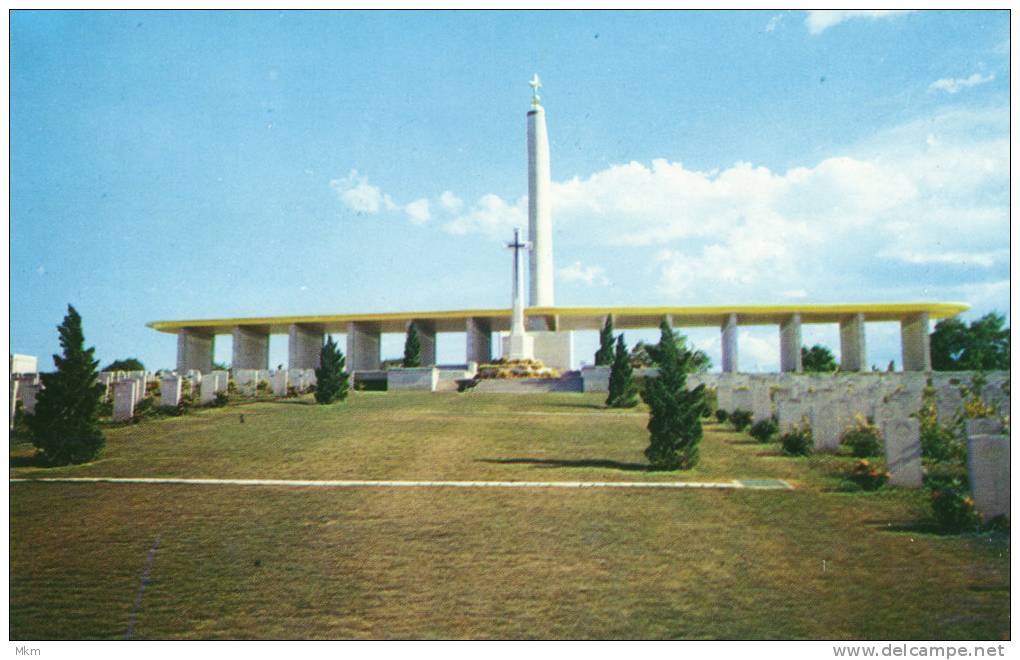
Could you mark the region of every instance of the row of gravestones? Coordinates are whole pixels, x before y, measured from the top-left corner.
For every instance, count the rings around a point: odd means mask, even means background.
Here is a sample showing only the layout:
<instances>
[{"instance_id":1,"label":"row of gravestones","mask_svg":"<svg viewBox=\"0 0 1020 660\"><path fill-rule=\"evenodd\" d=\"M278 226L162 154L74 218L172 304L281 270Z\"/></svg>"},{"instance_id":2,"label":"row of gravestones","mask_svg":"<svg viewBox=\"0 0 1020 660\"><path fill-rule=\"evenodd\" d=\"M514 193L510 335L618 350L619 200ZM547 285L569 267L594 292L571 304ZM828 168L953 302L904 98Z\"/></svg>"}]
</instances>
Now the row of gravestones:
<instances>
[{"instance_id":1,"label":"row of gravestones","mask_svg":"<svg viewBox=\"0 0 1020 660\"><path fill-rule=\"evenodd\" d=\"M922 406L927 379L923 374L903 375L896 378L851 379L832 377L828 379L746 375L716 380L718 407L725 410L749 410L755 421L776 416L781 434L805 425L811 429L815 448L820 451L835 451L844 432L853 426L857 418L873 420L882 435L891 485L920 488L923 479L919 421L915 416ZM987 518L1009 513L1009 439L998 417L1009 413L1009 377L1006 371L985 375L986 383L981 392L982 400L997 415L968 421L966 427L968 442L968 471L976 508ZM964 399L959 388L972 382L967 376L940 374L932 379L939 423L945 424L960 418L964 412Z\"/></svg>"},{"instance_id":2,"label":"row of gravestones","mask_svg":"<svg viewBox=\"0 0 1020 660\"><path fill-rule=\"evenodd\" d=\"M198 384L201 404L209 404L216 399L217 394L228 392L230 372L217 370L204 375L190 371L188 379L174 373L165 374L160 377L160 407L177 407L186 395L192 395L193 391L185 391ZM302 391L315 384L315 373L313 369L294 369L271 372L264 370L234 370L235 383L241 395L255 397L258 383L271 377L274 396L286 397L291 386ZM113 420L118 421L130 420L134 416L136 407L144 395L144 385L137 378L126 378L113 384Z\"/></svg>"}]
</instances>

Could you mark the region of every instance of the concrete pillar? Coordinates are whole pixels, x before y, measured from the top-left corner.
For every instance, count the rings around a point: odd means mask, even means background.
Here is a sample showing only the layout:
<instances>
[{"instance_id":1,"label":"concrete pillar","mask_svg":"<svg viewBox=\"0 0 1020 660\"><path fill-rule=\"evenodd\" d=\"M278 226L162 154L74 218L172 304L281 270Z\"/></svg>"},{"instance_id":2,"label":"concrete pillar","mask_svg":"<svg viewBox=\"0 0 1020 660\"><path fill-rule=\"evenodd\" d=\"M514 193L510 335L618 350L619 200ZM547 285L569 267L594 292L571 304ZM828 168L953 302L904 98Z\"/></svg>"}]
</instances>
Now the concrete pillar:
<instances>
[{"instance_id":1,"label":"concrete pillar","mask_svg":"<svg viewBox=\"0 0 1020 660\"><path fill-rule=\"evenodd\" d=\"M904 371L931 371L931 366L929 335L929 317L927 312L923 312L901 320L902 365Z\"/></svg>"},{"instance_id":2,"label":"concrete pillar","mask_svg":"<svg viewBox=\"0 0 1020 660\"><path fill-rule=\"evenodd\" d=\"M349 322L347 329L347 345L346 368L349 373L356 371L368 371L380 369L381 362L380 329L378 324L358 322Z\"/></svg>"},{"instance_id":3,"label":"concrete pillar","mask_svg":"<svg viewBox=\"0 0 1020 660\"><path fill-rule=\"evenodd\" d=\"M795 313L780 325L780 367L782 372L802 372L802 362L801 349L802 345L801 332L801 318L799 313Z\"/></svg>"},{"instance_id":4,"label":"concrete pillar","mask_svg":"<svg viewBox=\"0 0 1020 660\"><path fill-rule=\"evenodd\" d=\"M491 363L492 341L492 335L490 323L487 319L469 317L466 321L466 361L481 364Z\"/></svg>"},{"instance_id":5,"label":"concrete pillar","mask_svg":"<svg viewBox=\"0 0 1020 660\"><path fill-rule=\"evenodd\" d=\"M248 327L236 326L233 330L233 348L231 369L235 370L242 369L250 369L261 370L268 369L269 353L269 335L267 331Z\"/></svg>"},{"instance_id":6,"label":"concrete pillar","mask_svg":"<svg viewBox=\"0 0 1020 660\"><path fill-rule=\"evenodd\" d=\"M203 373L209 373L212 369L214 346L214 335L202 333L198 330L183 329L178 332L177 363L176 372L184 373L193 368Z\"/></svg>"},{"instance_id":7,"label":"concrete pillar","mask_svg":"<svg viewBox=\"0 0 1020 660\"><path fill-rule=\"evenodd\" d=\"M291 324L289 331L288 356L288 369L314 369L320 366L321 351L324 341L324 329L320 326L296 324Z\"/></svg>"},{"instance_id":8,"label":"concrete pillar","mask_svg":"<svg viewBox=\"0 0 1020 660\"><path fill-rule=\"evenodd\" d=\"M736 314L729 314L723 322L721 327L722 339L722 371L726 373L736 373L738 370L738 347L737 332L738 330Z\"/></svg>"},{"instance_id":9,"label":"concrete pillar","mask_svg":"<svg viewBox=\"0 0 1020 660\"><path fill-rule=\"evenodd\" d=\"M425 367L434 366L436 361L436 338L435 323L428 321L415 320L413 322L418 334L421 351L421 367ZM407 326L409 330L410 322Z\"/></svg>"},{"instance_id":10,"label":"concrete pillar","mask_svg":"<svg viewBox=\"0 0 1020 660\"><path fill-rule=\"evenodd\" d=\"M864 315L859 313L840 321L840 346L841 354L840 367L842 371L864 371L867 367L865 329Z\"/></svg>"}]
</instances>

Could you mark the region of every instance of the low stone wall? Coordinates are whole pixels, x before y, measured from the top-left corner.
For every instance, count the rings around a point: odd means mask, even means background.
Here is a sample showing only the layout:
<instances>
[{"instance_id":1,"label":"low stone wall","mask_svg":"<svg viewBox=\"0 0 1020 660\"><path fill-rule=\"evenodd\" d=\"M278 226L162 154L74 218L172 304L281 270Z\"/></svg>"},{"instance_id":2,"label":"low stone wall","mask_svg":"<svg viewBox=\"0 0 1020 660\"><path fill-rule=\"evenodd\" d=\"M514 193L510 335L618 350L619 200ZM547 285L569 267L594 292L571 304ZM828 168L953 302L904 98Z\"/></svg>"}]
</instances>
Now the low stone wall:
<instances>
[{"instance_id":1,"label":"low stone wall","mask_svg":"<svg viewBox=\"0 0 1020 660\"><path fill-rule=\"evenodd\" d=\"M421 368L409 368L391 369L387 371L387 389L393 391L412 390L435 391L439 380L439 369L432 367L423 367Z\"/></svg>"}]
</instances>

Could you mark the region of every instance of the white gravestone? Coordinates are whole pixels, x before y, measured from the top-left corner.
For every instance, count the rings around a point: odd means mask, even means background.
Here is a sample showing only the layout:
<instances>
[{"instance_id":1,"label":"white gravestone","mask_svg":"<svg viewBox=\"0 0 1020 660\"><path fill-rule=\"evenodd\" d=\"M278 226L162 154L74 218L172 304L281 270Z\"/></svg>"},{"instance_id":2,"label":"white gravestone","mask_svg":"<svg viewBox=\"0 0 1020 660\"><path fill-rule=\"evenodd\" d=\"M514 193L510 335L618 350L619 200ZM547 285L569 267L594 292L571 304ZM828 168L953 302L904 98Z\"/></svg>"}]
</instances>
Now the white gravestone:
<instances>
[{"instance_id":1,"label":"white gravestone","mask_svg":"<svg viewBox=\"0 0 1020 660\"><path fill-rule=\"evenodd\" d=\"M779 402L777 408L779 427L780 433L786 433L802 425L804 419L807 415L804 404L798 399L784 399Z\"/></svg>"},{"instance_id":2,"label":"white gravestone","mask_svg":"<svg viewBox=\"0 0 1020 660\"><path fill-rule=\"evenodd\" d=\"M963 398L958 388L954 386L944 386L936 390L937 421L941 425L950 425L954 420L956 416L962 412L963 408Z\"/></svg>"},{"instance_id":3,"label":"white gravestone","mask_svg":"<svg viewBox=\"0 0 1020 660\"><path fill-rule=\"evenodd\" d=\"M179 376L171 376L167 377L163 377L160 382L160 403L161 407L171 407L176 408L180 403L182 399L182 387L184 379Z\"/></svg>"},{"instance_id":4,"label":"white gravestone","mask_svg":"<svg viewBox=\"0 0 1020 660\"><path fill-rule=\"evenodd\" d=\"M218 391L217 387L219 380L219 378L215 376L211 376L202 380L200 387L200 400L202 404L211 404L215 399Z\"/></svg>"},{"instance_id":5,"label":"white gravestone","mask_svg":"<svg viewBox=\"0 0 1020 660\"><path fill-rule=\"evenodd\" d=\"M210 375L214 383L215 392L225 392L228 390L229 378L229 372L221 370L212 371Z\"/></svg>"},{"instance_id":6,"label":"white gravestone","mask_svg":"<svg viewBox=\"0 0 1020 660\"><path fill-rule=\"evenodd\" d=\"M772 405L769 386L763 383L759 383L752 386L752 404L751 408L753 416L755 422L771 418L772 414Z\"/></svg>"},{"instance_id":7,"label":"white gravestone","mask_svg":"<svg viewBox=\"0 0 1020 660\"><path fill-rule=\"evenodd\" d=\"M819 401L811 407L811 426L814 445L818 451L829 452L835 452L839 449L839 445L844 429L844 420L839 411L839 407L833 405L833 399Z\"/></svg>"},{"instance_id":8,"label":"white gravestone","mask_svg":"<svg viewBox=\"0 0 1020 660\"><path fill-rule=\"evenodd\" d=\"M22 394L23 402L23 409L26 414L34 414L36 406L37 398L38 394L42 388L39 384L24 385Z\"/></svg>"},{"instance_id":9,"label":"white gravestone","mask_svg":"<svg viewBox=\"0 0 1020 660\"><path fill-rule=\"evenodd\" d=\"M890 485L914 488L919 488L923 483L922 456L920 438L920 422L913 418L888 419L882 426L882 433L884 442L887 468L890 473Z\"/></svg>"},{"instance_id":10,"label":"white gravestone","mask_svg":"<svg viewBox=\"0 0 1020 660\"><path fill-rule=\"evenodd\" d=\"M729 412L733 412L733 390L730 386L720 384L717 388L717 408Z\"/></svg>"},{"instance_id":11,"label":"white gravestone","mask_svg":"<svg viewBox=\"0 0 1020 660\"><path fill-rule=\"evenodd\" d=\"M1001 515L1010 516L1010 449L1009 436L996 434L997 435L976 435L968 437L968 475L976 510L987 520Z\"/></svg>"},{"instance_id":12,"label":"white gravestone","mask_svg":"<svg viewBox=\"0 0 1020 660\"><path fill-rule=\"evenodd\" d=\"M136 396L136 390L138 386L138 381L131 379L126 379L116 383L114 387L114 396L113 419L119 421L130 420L134 415Z\"/></svg>"},{"instance_id":13,"label":"white gravestone","mask_svg":"<svg viewBox=\"0 0 1020 660\"><path fill-rule=\"evenodd\" d=\"M286 397L288 393L288 388L289 382L287 369L276 370L273 376L272 383L273 394L277 397Z\"/></svg>"},{"instance_id":14,"label":"white gravestone","mask_svg":"<svg viewBox=\"0 0 1020 660\"><path fill-rule=\"evenodd\" d=\"M742 387L740 388L735 388L732 392L732 400L733 410L739 410L751 412L753 407L752 396L751 389Z\"/></svg>"},{"instance_id":15,"label":"white gravestone","mask_svg":"<svg viewBox=\"0 0 1020 660\"><path fill-rule=\"evenodd\" d=\"M9 428L13 428L14 424L14 420L18 399L19 381L15 378L10 378L10 406L9 410L10 420Z\"/></svg>"}]
</instances>

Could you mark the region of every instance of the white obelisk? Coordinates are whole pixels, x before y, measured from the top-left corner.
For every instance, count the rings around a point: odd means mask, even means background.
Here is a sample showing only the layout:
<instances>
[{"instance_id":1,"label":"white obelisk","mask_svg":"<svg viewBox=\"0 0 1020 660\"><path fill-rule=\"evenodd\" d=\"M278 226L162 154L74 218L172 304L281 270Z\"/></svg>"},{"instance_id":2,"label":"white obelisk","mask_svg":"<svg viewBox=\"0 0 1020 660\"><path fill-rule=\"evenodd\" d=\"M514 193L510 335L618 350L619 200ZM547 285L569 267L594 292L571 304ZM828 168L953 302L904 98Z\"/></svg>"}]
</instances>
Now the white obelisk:
<instances>
[{"instance_id":1,"label":"white obelisk","mask_svg":"<svg viewBox=\"0 0 1020 660\"><path fill-rule=\"evenodd\" d=\"M529 263L530 286L529 295L529 307L550 307L554 305L553 274L552 227L550 193L550 172L549 149L544 109L541 105L538 90L541 85L537 72L529 83L533 90L531 108L527 114L528 184L529 216L529 240L531 244ZM534 326L535 331L547 329Z\"/></svg>"},{"instance_id":2,"label":"white obelisk","mask_svg":"<svg viewBox=\"0 0 1020 660\"><path fill-rule=\"evenodd\" d=\"M534 342L532 337L526 332L524 320L523 291L523 266L522 252L529 247L529 243L522 243L520 239L520 228L514 228L514 241L506 246L513 250L512 316L511 321L511 329L506 350L504 356L512 360L519 359L532 359L534 355Z\"/></svg>"}]
</instances>

